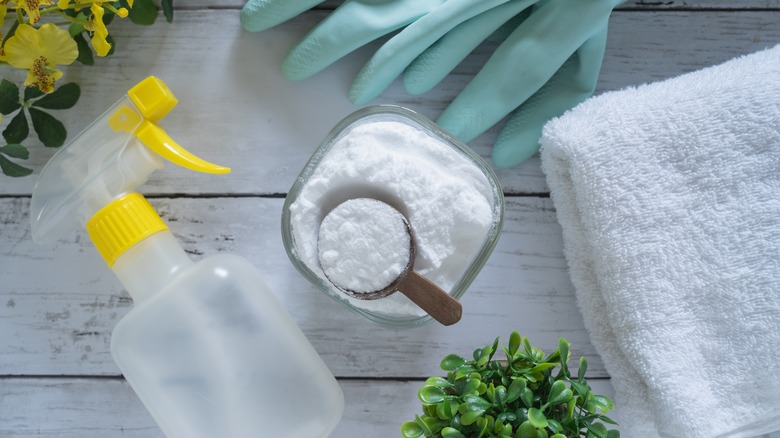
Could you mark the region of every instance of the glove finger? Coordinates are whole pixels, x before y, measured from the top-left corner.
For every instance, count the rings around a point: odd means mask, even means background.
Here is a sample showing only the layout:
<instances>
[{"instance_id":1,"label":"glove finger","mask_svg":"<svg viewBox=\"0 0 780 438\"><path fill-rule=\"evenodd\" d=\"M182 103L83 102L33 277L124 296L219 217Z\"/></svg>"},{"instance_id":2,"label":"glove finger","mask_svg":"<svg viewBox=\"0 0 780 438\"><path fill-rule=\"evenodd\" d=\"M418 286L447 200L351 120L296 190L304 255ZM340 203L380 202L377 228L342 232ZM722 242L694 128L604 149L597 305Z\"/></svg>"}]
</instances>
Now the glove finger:
<instances>
[{"instance_id":1,"label":"glove finger","mask_svg":"<svg viewBox=\"0 0 780 438\"><path fill-rule=\"evenodd\" d=\"M521 0L508 2L491 9L460 24L447 33L425 50L403 71L403 82L407 91L412 94L421 94L428 91L442 80L470 53L483 41L489 37L505 24L525 11L529 11L529 6L533 5L536 0Z\"/></svg>"},{"instance_id":2,"label":"glove finger","mask_svg":"<svg viewBox=\"0 0 780 438\"><path fill-rule=\"evenodd\" d=\"M447 0L416 0L374 1L348 0L307 34L292 50L282 62L282 73L291 80L300 80L315 74L349 53L378 38L388 34L417 20Z\"/></svg>"},{"instance_id":3,"label":"glove finger","mask_svg":"<svg viewBox=\"0 0 780 438\"><path fill-rule=\"evenodd\" d=\"M534 155L539 149L539 142L544 124L551 119L559 116L591 96L596 87L605 51L608 29L604 27L582 45L564 64L561 68L543 87L516 110L500 133L492 151L494 164L499 167L509 167L519 164Z\"/></svg>"},{"instance_id":4,"label":"glove finger","mask_svg":"<svg viewBox=\"0 0 780 438\"><path fill-rule=\"evenodd\" d=\"M361 70L353 83L350 92L350 99L354 103L359 105L364 104L376 97L389 86L418 55L457 25L481 13L504 3L517 0L449 0L407 27L384 44Z\"/></svg>"},{"instance_id":5,"label":"glove finger","mask_svg":"<svg viewBox=\"0 0 780 438\"><path fill-rule=\"evenodd\" d=\"M240 17L240 23L245 30L252 32L257 32L266 30L290 19L323 2L325 0L303 0L299 1L285 0L248 0L241 12Z\"/></svg>"},{"instance_id":6,"label":"glove finger","mask_svg":"<svg viewBox=\"0 0 780 438\"><path fill-rule=\"evenodd\" d=\"M534 11L497 49L475 77L442 113L436 122L466 143L491 127L529 98L546 83L567 59L591 36L600 28L605 27L611 10L603 7L606 3L583 2L579 0L562 0L547 2Z\"/></svg>"}]
</instances>

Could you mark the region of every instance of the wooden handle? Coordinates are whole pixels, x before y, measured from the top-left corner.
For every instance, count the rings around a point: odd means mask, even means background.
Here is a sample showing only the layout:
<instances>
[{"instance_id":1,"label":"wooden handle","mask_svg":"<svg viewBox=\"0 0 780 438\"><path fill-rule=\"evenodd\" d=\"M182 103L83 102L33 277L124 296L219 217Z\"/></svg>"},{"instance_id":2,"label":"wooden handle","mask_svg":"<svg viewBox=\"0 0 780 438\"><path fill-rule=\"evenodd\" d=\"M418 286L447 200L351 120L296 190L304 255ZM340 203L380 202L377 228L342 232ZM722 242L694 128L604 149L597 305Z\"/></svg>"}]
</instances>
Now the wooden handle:
<instances>
[{"instance_id":1,"label":"wooden handle","mask_svg":"<svg viewBox=\"0 0 780 438\"><path fill-rule=\"evenodd\" d=\"M398 289L405 295L437 321L446 326L454 324L460 320L462 315L462 306L458 301L426 278L411 269L406 276L398 285Z\"/></svg>"}]
</instances>

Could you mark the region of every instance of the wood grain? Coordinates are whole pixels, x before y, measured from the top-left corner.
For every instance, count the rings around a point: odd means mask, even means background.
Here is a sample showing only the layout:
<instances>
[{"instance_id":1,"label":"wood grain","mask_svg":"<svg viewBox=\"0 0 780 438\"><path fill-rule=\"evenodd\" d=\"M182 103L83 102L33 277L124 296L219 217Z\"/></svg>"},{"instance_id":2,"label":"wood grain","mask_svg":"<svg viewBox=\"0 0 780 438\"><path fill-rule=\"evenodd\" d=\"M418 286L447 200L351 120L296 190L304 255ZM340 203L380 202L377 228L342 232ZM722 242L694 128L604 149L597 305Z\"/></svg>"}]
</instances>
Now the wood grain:
<instances>
[{"instance_id":1,"label":"wood grain","mask_svg":"<svg viewBox=\"0 0 780 438\"><path fill-rule=\"evenodd\" d=\"M462 300L464 318L451 328L430 324L420 329L395 331L381 328L351 313L307 283L288 262L279 234L282 199L316 146L336 122L358 108L345 99L350 82L380 42L373 43L309 79L293 84L279 73L279 64L286 52L339 2L334 0L264 33L246 33L239 28L238 17L245 0L177 0L175 21L147 27L117 21L110 27L119 48L112 58L98 59L94 67L67 66L65 80L80 83L83 95L75 109L62 115L71 139L139 80L153 73L167 81L182 103L163 122L164 128L183 145L207 159L235 168L233 174L223 177L198 175L169 166L143 187L190 254L197 259L225 250L247 257L266 277L269 284L339 379L347 399L347 411L333 437L398 436L399 425L420 410L415 394L425 376L442 374L437 365L445 353L467 354L517 329L538 346L551 350L561 336L571 341L574 355L587 357L597 391L612 395L605 367L588 340L566 270L560 231L537 159L497 173L508 196L504 231L493 255ZM110 332L118 320L132 307L132 301L81 232L47 248L33 244L29 230L29 197L41 168L55 151L30 141L31 159L23 163L36 169L32 177L16 178L0 177L0 390L0 437L160 437L161 433L118 372L109 354ZM597 93L664 79L706 67L780 43L780 0L629 0L612 15L607 51ZM437 88L422 96L409 96L397 81L375 103L401 104L434 119L486 60L494 46L486 43ZM487 160L498 126L469 144ZM1 66L4 79L20 80L20 74ZM1 131L11 119L7 116L0 124Z\"/></svg>"},{"instance_id":2,"label":"wood grain","mask_svg":"<svg viewBox=\"0 0 780 438\"><path fill-rule=\"evenodd\" d=\"M122 21L111 26L119 49L114 57L98 60L94 67L69 66L64 80L81 83L84 94L75 108L63 116L71 139L138 81L153 73L168 82L181 104L161 123L177 141L197 154L235 169L231 175L212 179L179 169L154 174L145 189L148 194L285 194L317 145L340 119L357 109L346 97L350 82L377 45L367 46L309 79L291 83L278 72L282 57L325 13L311 12L269 31L254 34L241 31L238 25L238 9L180 10L173 24L159 23L150 27L134 26ZM616 12L612 20L606 57L597 93L667 78L715 64L780 43L780 11L742 11ZM406 106L434 119L475 73L493 48L486 43L438 87L423 96L409 96L397 82L372 104L388 103ZM505 192L513 194L534 194L548 191L535 157L517 168L498 170ZM6 179L0 185L0 194L30 195L38 172L55 151L30 142L32 157L26 163L37 171L30 177ZM474 140L470 145L487 160L499 126ZM0 124L0 129L11 120L7 116Z\"/></svg>"},{"instance_id":3,"label":"wood grain","mask_svg":"<svg viewBox=\"0 0 780 438\"><path fill-rule=\"evenodd\" d=\"M387 377L420 378L435 372L442 357L452 351L468 356L475 349L489 344L497 335L507 339L512 330L518 330L542 349L554 349L560 336L571 340L576 355L585 355L591 364L589 371L595 378L608 376L586 335L566 272L559 226L555 221L551 201L544 198L509 198L507 204L504 230L492 257L462 299L463 319L451 328L435 324L412 330L387 330L357 316L312 286L294 270L285 253L279 231L282 200L259 198L179 198L151 200L188 252L196 259L225 250L244 256L256 266L333 371L338 377ZM109 354L110 335L114 325L131 307L133 303L82 232L53 246L38 246L30 240L28 229L28 199L0 199L0 275L6 286L0 289L0 333L6 334L0 346L0 375L92 375L109 376L119 374Z\"/></svg>"}]
</instances>

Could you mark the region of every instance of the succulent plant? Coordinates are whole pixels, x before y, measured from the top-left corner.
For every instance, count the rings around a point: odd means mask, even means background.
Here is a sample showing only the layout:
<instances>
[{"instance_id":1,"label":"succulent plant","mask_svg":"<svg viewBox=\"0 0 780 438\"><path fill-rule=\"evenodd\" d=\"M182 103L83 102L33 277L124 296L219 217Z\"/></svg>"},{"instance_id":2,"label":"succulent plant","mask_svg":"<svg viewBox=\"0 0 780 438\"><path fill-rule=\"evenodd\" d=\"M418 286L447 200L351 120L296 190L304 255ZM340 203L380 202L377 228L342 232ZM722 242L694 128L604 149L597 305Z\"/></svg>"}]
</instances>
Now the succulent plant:
<instances>
[{"instance_id":1,"label":"succulent plant","mask_svg":"<svg viewBox=\"0 0 780 438\"><path fill-rule=\"evenodd\" d=\"M540 349L531 346L528 339L514 332L510 335L508 347L499 344L499 337L492 344L474 351L472 361L454 354L447 355L441 362L441 369L447 372L447 377L435 376L428 378L418 392L418 397L422 404L422 414L402 425L401 432L404 438L431 437L455 438L500 437L523 438L617 438L621 435L617 429L608 430L607 425L617 425L606 414L615 407L609 397L593 393L585 378L588 362L581 356L576 378L572 377L568 365L570 343L561 337L557 350L547 355ZM499 348L504 351L506 359L493 359Z\"/></svg>"}]
</instances>

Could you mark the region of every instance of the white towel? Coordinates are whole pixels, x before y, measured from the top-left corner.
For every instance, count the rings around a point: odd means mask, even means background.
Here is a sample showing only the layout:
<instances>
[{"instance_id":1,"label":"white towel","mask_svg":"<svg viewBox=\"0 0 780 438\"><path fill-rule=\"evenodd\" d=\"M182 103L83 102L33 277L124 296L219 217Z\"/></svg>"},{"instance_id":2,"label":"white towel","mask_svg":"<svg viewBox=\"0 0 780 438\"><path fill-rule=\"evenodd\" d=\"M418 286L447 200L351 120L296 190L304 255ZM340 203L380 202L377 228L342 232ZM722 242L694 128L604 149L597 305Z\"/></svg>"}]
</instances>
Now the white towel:
<instances>
[{"instance_id":1,"label":"white towel","mask_svg":"<svg viewBox=\"0 0 780 438\"><path fill-rule=\"evenodd\" d=\"M592 340L612 379L622 434L626 438L667 437L747 437L780 430L780 46L661 82L604 94L587 101L545 126L542 142L542 164L563 231L565 252L579 305Z\"/></svg>"}]
</instances>

